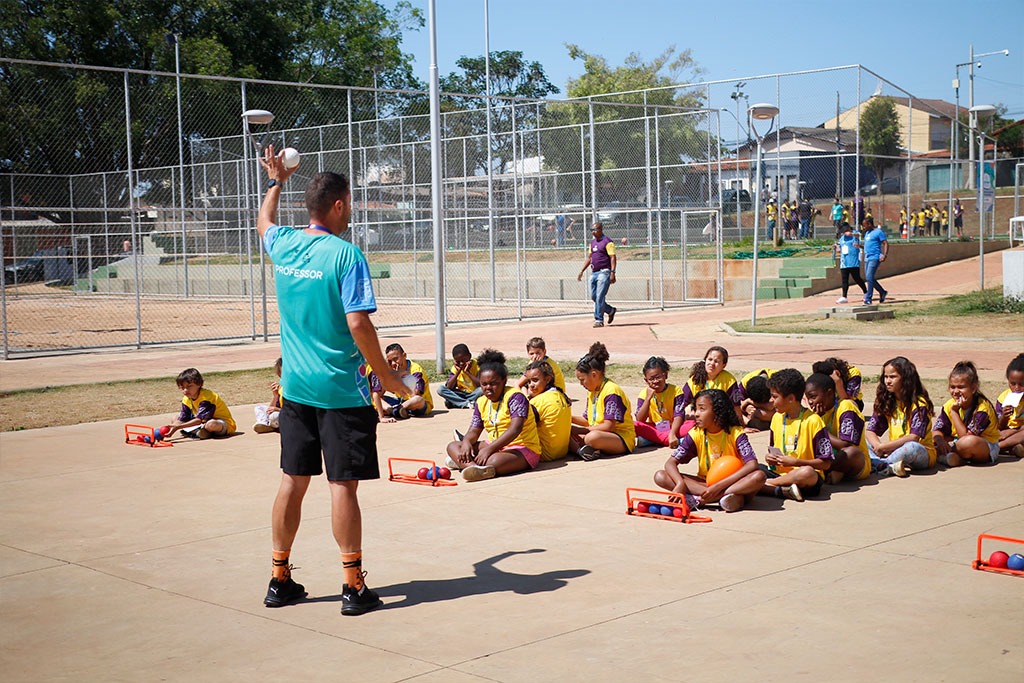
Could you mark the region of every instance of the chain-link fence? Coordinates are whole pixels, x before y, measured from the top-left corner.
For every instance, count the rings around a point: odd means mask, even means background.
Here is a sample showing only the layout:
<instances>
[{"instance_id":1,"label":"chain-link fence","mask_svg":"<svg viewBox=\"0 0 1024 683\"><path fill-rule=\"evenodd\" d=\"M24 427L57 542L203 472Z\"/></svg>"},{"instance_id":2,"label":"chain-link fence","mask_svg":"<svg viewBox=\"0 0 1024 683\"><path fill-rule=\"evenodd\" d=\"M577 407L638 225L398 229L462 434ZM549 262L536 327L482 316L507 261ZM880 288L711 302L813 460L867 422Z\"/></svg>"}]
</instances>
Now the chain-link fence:
<instances>
[{"instance_id":1,"label":"chain-link fence","mask_svg":"<svg viewBox=\"0 0 1024 683\"><path fill-rule=\"evenodd\" d=\"M276 115L272 125L252 127L265 141L302 150L302 166L282 193L280 221L305 224L303 182L320 170L342 171L353 181L352 239L367 253L381 307L375 319L381 327L434 323L435 259L443 259L446 323L588 312L586 285L577 281L593 221L601 221L620 247L614 303L641 309L714 302L750 291L748 271L722 268L723 241L751 239L759 184L781 223L795 201L794 216L810 212L808 236L832 237L829 208L837 195L853 214L869 211L892 228L921 202L945 206L951 217L954 195L964 206L963 234L978 233L970 163L948 153L956 109L938 101L918 100L862 67L846 67L562 101L529 101L454 94L442 95L442 252L433 248L429 107L426 93L293 84L0 60L5 105L0 112L0 237L5 357L52 350L277 335L272 271L252 228L264 181L239 116L246 109L268 109ZM893 103L900 123L900 152L872 155L860 132L869 91ZM780 109L775 121L750 124L745 110L754 102L772 102ZM755 181L757 136L763 136L762 183ZM996 167L997 185L1019 184L1019 178L1004 179L1002 159ZM793 236L806 236L798 221ZM912 229L907 239L926 238Z\"/></svg>"}]
</instances>

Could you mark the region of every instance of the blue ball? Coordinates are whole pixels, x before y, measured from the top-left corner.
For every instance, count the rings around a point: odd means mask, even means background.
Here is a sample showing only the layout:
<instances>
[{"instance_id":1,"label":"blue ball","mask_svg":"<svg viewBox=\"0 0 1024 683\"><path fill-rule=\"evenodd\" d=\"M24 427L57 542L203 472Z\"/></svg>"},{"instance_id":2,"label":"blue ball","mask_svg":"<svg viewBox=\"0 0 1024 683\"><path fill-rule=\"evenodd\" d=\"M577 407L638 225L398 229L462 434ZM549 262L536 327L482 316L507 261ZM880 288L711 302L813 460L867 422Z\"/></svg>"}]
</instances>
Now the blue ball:
<instances>
[{"instance_id":1,"label":"blue ball","mask_svg":"<svg viewBox=\"0 0 1024 683\"><path fill-rule=\"evenodd\" d=\"M663 515L670 514L666 511L668 511L668 506L658 506L658 509L657 514Z\"/></svg>"},{"instance_id":2,"label":"blue ball","mask_svg":"<svg viewBox=\"0 0 1024 683\"><path fill-rule=\"evenodd\" d=\"M152 440L150 436L146 435L143 439L145 443L152 443Z\"/></svg>"},{"instance_id":3,"label":"blue ball","mask_svg":"<svg viewBox=\"0 0 1024 683\"><path fill-rule=\"evenodd\" d=\"M1019 571L1024 570L1024 555L1017 553L1013 553L1008 559L1007 564L1007 568L1012 570Z\"/></svg>"}]
</instances>

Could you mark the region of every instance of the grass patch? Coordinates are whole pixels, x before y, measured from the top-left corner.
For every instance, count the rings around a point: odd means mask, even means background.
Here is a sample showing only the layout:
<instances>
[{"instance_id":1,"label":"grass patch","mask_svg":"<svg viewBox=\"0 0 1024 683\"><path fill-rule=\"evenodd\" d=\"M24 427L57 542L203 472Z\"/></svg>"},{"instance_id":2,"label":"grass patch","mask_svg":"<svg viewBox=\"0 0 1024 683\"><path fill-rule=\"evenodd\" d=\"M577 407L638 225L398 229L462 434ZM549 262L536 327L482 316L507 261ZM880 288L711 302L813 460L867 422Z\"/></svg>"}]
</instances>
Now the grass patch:
<instances>
[{"instance_id":1,"label":"grass patch","mask_svg":"<svg viewBox=\"0 0 1024 683\"><path fill-rule=\"evenodd\" d=\"M923 302L899 302L892 304L897 316L892 319L865 321L834 318L824 319L812 314L777 316L760 318L754 328L747 319L727 323L737 331L785 334L833 334L857 336L885 335L894 336L922 336L1002 338L1024 336L1020 317L1024 310L1024 301L1005 297L996 290L985 290Z\"/></svg>"}]
</instances>

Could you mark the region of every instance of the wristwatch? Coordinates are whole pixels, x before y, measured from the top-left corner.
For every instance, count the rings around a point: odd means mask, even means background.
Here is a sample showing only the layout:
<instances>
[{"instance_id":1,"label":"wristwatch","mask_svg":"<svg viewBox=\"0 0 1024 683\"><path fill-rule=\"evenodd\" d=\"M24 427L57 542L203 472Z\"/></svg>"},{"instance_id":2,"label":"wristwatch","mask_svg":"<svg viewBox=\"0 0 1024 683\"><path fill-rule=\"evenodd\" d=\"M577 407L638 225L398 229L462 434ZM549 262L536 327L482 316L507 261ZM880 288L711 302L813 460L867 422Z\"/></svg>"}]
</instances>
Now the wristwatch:
<instances>
[{"instance_id":1,"label":"wristwatch","mask_svg":"<svg viewBox=\"0 0 1024 683\"><path fill-rule=\"evenodd\" d=\"M282 182L276 179L270 179L265 188L268 192L272 188L276 186L283 186Z\"/></svg>"}]
</instances>

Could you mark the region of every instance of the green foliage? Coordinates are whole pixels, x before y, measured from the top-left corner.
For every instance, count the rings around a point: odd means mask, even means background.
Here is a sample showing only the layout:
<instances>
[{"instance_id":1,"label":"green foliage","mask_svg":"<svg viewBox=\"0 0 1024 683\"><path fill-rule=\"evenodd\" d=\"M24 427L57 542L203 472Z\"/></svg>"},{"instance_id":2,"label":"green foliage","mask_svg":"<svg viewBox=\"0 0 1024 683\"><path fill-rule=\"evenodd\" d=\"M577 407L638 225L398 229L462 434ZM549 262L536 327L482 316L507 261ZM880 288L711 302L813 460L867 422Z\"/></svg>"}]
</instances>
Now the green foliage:
<instances>
[{"instance_id":1,"label":"green foliage","mask_svg":"<svg viewBox=\"0 0 1024 683\"><path fill-rule=\"evenodd\" d=\"M1024 313L1024 299L1004 296L998 289L988 289L961 295L955 295L945 299L945 305L950 313L956 314L998 313L1007 314Z\"/></svg>"},{"instance_id":2,"label":"green foliage","mask_svg":"<svg viewBox=\"0 0 1024 683\"><path fill-rule=\"evenodd\" d=\"M553 104L547 108L543 121L547 127L564 126L549 133L544 155L546 165L566 173L581 170L580 145L592 116L595 124L639 119L645 112L662 114L658 124L658 149L651 149L651 158L660 160L661 165L679 167L684 161L701 161L707 158L708 142L706 119L701 116L677 115L669 116L666 107L698 108L704 105L704 91L665 87L696 78L702 72L687 50L679 52L672 46L647 63L636 53L629 54L622 66L610 66L603 57L586 52L571 43L567 48L572 59L582 62L585 73L568 82L567 94L582 101ZM597 168L602 170L599 181L600 202L614 200L633 201L647 199L644 170L619 171L642 167L648 138L653 142L654 135L646 130L643 124L633 123L616 127L613 135L599 132L595 153ZM660 180L674 180L677 195L686 192L685 175L669 170ZM601 189L600 185L614 186L620 189ZM567 188L582 195L581 188Z\"/></svg>"},{"instance_id":3,"label":"green foliage","mask_svg":"<svg viewBox=\"0 0 1024 683\"><path fill-rule=\"evenodd\" d=\"M525 60L522 51L496 51L490 55L490 94L496 96L541 99L560 90L548 80L540 63ZM459 97L445 96L442 101L442 110L446 112L461 111L465 113L443 117L448 137L485 136L487 131L486 100L481 97ZM487 66L485 58L463 56L456 63L462 73L453 72L440 79L440 89L447 93L483 94L487 93ZM466 167L462 168L463 158L461 145L447 145L449 156L447 169L461 169L461 175L473 175L475 171L487 171L487 156L486 141L472 140L467 150ZM513 158L513 144L511 135L492 135L491 150L495 173L505 173ZM513 129L513 108L504 102L492 102L491 121L492 132L506 132ZM520 103L515 109L515 128L535 126L538 118L538 108Z\"/></svg>"}]
</instances>

